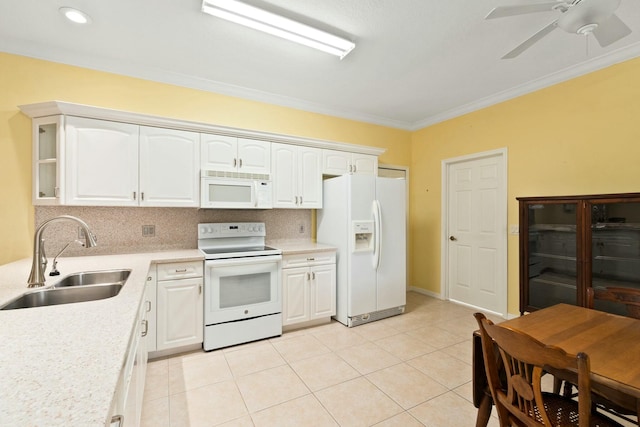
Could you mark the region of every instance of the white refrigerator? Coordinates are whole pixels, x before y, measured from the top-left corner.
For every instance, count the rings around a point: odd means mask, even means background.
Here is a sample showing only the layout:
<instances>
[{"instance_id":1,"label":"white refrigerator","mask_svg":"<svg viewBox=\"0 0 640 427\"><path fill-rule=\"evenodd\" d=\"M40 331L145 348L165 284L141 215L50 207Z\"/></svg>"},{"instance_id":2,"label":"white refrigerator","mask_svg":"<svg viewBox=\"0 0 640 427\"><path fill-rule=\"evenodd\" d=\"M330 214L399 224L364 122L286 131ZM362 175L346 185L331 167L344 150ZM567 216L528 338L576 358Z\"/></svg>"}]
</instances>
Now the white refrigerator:
<instances>
[{"instance_id":1,"label":"white refrigerator","mask_svg":"<svg viewBox=\"0 0 640 427\"><path fill-rule=\"evenodd\" d=\"M325 180L323 186L323 208L317 212L317 242L337 246L337 294L336 319L347 326L354 326L403 313L406 302L406 181L402 179L385 178L368 175L345 175Z\"/></svg>"}]
</instances>

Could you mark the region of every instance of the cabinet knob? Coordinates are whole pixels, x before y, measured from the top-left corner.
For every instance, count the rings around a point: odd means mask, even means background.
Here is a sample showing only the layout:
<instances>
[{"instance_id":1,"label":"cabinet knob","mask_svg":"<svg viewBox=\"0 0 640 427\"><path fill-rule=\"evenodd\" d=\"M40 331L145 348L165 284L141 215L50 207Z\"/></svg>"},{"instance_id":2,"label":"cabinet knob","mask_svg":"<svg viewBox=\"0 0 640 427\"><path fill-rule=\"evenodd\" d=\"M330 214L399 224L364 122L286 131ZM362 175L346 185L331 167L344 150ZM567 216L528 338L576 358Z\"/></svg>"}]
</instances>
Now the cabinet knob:
<instances>
[{"instance_id":1,"label":"cabinet knob","mask_svg":"<svg viewBox=\"0 0 640 427\"><path fill-rule=\"evenodd\" d=\"M449 239L451 241L457 241L457 238L453 236L450 236Z\"/></svg>"}]
</instances>

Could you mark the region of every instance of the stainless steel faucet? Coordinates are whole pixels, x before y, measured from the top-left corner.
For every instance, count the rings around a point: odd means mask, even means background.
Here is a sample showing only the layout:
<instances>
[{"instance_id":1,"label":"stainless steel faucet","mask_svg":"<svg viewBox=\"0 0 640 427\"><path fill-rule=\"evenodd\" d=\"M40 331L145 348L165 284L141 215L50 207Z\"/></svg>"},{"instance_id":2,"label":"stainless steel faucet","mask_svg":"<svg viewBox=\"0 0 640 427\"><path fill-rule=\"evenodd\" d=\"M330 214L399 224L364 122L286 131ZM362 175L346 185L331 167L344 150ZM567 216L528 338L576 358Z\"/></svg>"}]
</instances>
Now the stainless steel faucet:
<instances>
[{"instance_id":1,"label":"stainless steel faucet","mask_svg":"<svg viewBox=\"0 0 640 427\"><path fill-rule=\"evenodd\" d=\"M76 217L68 215L62 215L48 220L41 224L36 230L34 238L34 248L31 272L28 279L28 287L31 288L44 286L47 260L44 250L44 240L41 235L50 223L69 220L78 223L85 237L85 243L87 248L93 247L97 245L96 238L85 222Z\"/></svg>"}]
</instances>

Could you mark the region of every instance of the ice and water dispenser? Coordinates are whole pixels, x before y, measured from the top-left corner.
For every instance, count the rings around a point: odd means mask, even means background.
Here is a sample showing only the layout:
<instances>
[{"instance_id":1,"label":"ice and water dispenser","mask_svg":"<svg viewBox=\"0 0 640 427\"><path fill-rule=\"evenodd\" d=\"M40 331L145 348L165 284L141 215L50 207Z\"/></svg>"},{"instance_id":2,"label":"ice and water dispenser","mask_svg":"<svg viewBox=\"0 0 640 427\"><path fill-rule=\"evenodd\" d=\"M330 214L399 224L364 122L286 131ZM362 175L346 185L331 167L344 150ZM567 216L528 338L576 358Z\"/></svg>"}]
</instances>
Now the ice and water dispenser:
<instances>
[{"instance_id":1,"label":"ice and water dispenser","mask_svg":"<svg viewBox=\"0 0 640 427\"><path fill-rule=\"evenodd\" d=\"M352 226L353 240L354 238L353 251L356 252L369 251L373 251L374 235L374 221L370 220L364 220L360 221L353 221Z\"/></svg>"}]
</instances>

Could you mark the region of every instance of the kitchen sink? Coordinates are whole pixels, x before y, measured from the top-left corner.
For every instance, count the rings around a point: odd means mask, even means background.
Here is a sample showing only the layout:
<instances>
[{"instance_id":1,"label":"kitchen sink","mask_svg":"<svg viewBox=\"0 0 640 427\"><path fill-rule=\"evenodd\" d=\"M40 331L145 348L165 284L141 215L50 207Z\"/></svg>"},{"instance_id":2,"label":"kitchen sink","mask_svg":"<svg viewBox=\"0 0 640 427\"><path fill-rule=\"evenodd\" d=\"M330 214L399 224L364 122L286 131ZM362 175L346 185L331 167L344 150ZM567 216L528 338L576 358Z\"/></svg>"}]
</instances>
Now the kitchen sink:
<instances>
[{"instance_id":1,"label":"kitchen sink","mask_svg":"<svg viewBox=\"0 0 640 427\"><path fill-rule=\"evenodd\" d=\"M0 307L0 310L7 310L73 303L99 300L114 297L120 292L130 274L131 270L110 270L106 271L83 272L70 275L64 278L52 287L40 289L28 292L12 300Z\"/></svg>"},{"instance_id":2,"label":"kitchen sink","mask_svg":"<svg viewBox=\"0 0 640 427\"><path fill-rule=\"evenodd\" d=\"M122 269L124 270L107 270L103 271L81 272L67 276L53 286L55 288L59 288L94 285L101 284L124 284L131 272L131 270Z\"/></svg>"}]
</instances>

